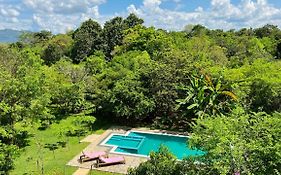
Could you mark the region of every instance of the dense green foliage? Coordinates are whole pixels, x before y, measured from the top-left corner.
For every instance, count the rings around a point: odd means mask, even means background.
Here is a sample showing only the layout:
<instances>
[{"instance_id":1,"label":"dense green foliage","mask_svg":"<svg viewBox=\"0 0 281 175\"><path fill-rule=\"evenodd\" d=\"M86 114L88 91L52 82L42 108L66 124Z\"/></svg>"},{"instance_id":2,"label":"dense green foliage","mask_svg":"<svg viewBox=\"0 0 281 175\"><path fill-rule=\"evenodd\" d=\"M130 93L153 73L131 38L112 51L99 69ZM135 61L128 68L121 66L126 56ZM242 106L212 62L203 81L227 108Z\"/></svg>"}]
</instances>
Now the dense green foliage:
<instances>
[{"instance_id":1,"label":"dense green foliage","mask_svg":"<svg viewBox=\"0 0 281 175\"><path fill-rule=\"evenodd\" d=\"M218 174L218 172L210 166L204 165L205 164L194 163L194 159L185 159L182 161L177 161L176 157L170 153L167 147L165 147L161 146L158 152L151 152L150 154L150 158L149 160L145 162L140 164L139 167L131 169L128 170L128 175L196 175L213 175Z\"/></svg>"},{"instance_id":2,"label":"dense green foliage","mask_svg":"<svg viewBox=\"0 0 281 175\"><path fill-rule=\"evenodd\" d=\"M173 175L176 167L176 160L175 156L170 153L166 147L160 147L159 151L157 152L151 152L150 155L150 160L141 164L140 165L140 166L134 169L129 170L129 175L148 175L152 174L163 175Z\"/></svg>"},{"instance_id":3,"label":"dense green foliage","mask_svg":"<svg viewBox=\"0 0 281 175\"><path fill-rule=\"evenodd\" d=\"M231 174L235 172L239 172L242 174L253 174L257 175L270 174L281 174L281 156L280 152L281 148L281 118L280 113L275 113L270 116L264 113L254 113L248 114L240 109L236 109L232 114L227 116L207 117L201 118L196 121L197 123L193 128L193 132L191 140L191 144L206 151L207 153L204 163L216 168L220 174Z\"/></svg>"},{"instance_id":4,"label":"dense green foliage","mask_svg":"<svg viewBox=\"0 0 281 175\"><path fill-rule=\"evenodd\" d=\"M143 20L132 14L126 18L116 17L106 22L103 27L98 23L90 19L82 23L80 27L65 34L54 35L47 31L23 34L19 42L0 46L0 158L2 174L7 174L13 167L13 159L28 143L29 133L14 126L18 123L28 124L40 123L39 129L45 129L72 114L77 115L77 124L87 127L91 127L97 117L128 125L147 125L164 129L194 132L194 145L208 151L206 158L207 162L201 169L227 174L237 171L244 174L280 173L278 167L280 163L280 132L279 128L281 107L281 31L277 26L269 25L255 29L246 29L225 31L219 30L212 30L200 25L187 25L183 32L167 31L143 26ZM178 164L172 157L173 162L167 161L172 166L167 172L181 169L185 171L186 165L197 169L199 165L195 165L193 160L182 161L186 164ZM165 163L166 159L156 156L147 165L166 168L161 162ZM79 135L83 131L75 129L67 131L68 136ZM229 149L230 140L234 148L243 148L233 155ZM236 113L232 111L238 106L243 109L243 113ZM142 167L140 171L159 171ZM235 156L235 164L231 163L231 156ZM51 145L53 152L56 145Z\"/></svg>"}]
</instances>

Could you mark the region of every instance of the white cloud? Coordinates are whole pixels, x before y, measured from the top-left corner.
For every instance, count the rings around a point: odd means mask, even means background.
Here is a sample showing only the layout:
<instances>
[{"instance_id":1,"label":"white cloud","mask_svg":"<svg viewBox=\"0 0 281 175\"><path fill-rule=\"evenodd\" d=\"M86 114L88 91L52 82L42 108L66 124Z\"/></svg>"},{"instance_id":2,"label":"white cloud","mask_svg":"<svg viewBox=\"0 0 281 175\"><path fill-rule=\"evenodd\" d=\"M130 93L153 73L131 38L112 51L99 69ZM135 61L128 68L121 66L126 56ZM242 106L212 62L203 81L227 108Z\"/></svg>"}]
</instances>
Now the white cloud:
<instances>
[{"instance_id":1,"label":"white cloud","mask_svg":"<svg viewBox=\"0 0 281 175\"><path fill-rule=\"evenodd\" d=\"M142 11L141 10L136 8L135 5L132 4L128 6L127 9L128 13L133 13L137 15L142 15Z\"/></svg>"},{"instance_id":2,"label":"white cloud","mask_svg":"<svg viewBox=\"0 0 281 175\"><path fill-rule=\"evenodd\" d=\"M197 11L186 13L188 12L182 12L174 10L170 10L161 8L160 5L161 5L163 0L144 0L143 3L142 7L137 8L133 5L131 5L127 8L128 12L133 12L145 20L145 22L148 26L152 26L152 25L160 28L169 29L175 30L183 28L183 26L187 23L181 23L184 21L192 21L195 23L199 17L201 15L199 11L204 9L202 9L202 8ZM175 2L179 4L180 1Z\"/></svg>"},{"instance_id":3,"label":"white cloud","mask_svg":"<svg viewBox=\"0 0 281 175\"><path fill-rule=\"evenodd\" d=\"M181 30L187 24L202 24L208 27L213 28L231 29L235 28L248 27L256 27L264 25L268 23L272 23L281 27L281 10L271 5L265 0L241 0L239 4L237 5L232 4L230 0L211 0L211 6L206 9L201 8L203 7L198 7L192 11L183 11L167 9L161 8L161 3L169 0L143 0L143 5L137 8L133 5L131 5L127 8L128 12L134 12L144 19L147 25L153 25L162 28L174 30ZM177 3L181 1L175 2Z\"/></svg>"},{"instance_id":4,"label":"white cloud","mask_svg":"<svg viewBox=\"0 0 281 175\"><path fill-rule=\"evenodd\" d=\"M68 14L79 13L83 13L87 11L88 9L106 2L106 0L23 0L23 4L24 3L26 7L31 9L37 13L42 13L40 12L49 13Z\"/></svg>"},{"instance_id":5,"label":"white cloud","mask_svg":"<svg viewBox=\"0 0 281 175\"><path fill-rule=\"evenodd\" d=\"M238 16L243 15L240 12L239 8L231 4L230 0L212 0L211 3L212 12L212 16L221 18L221 17L225 18L229 18Z\"/></svg>"},{"instance_id":6,"label":"white cloud","mask_svg":"<svg viewBox=\"0 0 281 175\"><path fill-rule=\"evenodd\" d=\"M52 13L47 14L39 13L33 15L33 20L36 25L38 25L38 27L42 29L49 30L56 33L63 33L71 29L73 29L79 26L81 22L82 22L91 18L98 20L99 19L99 15L98 6L95 6L91 8L88 8L86 12L84 13L72 15L68 15Z\"/></svg>"},{"instance_id":7,"label":"white cloud","mask_svg":"<svg viewBox=\"0 0 281 175\"><path fill-rule=\"evenodd\" d=\"M5 29L23 30L31 30L32 22L31 20L21 19L20 21L18 18L14 17L7 19L8 18L4 18L0 16L0 21L1 19L0 26L0 30Z\"/></svg>"},{"instance_id":8,"label":"white cloud","mask_svg":"<svg viewBox=\"0 0 281 175\"><path fill-rule=\"evenodd\" d=\"M20 15L19 7L17 6L13 6L9 4L6 4L1 2L0 5L0 18L1 16L3 17L10 18L8 17L13 18L14 18Z\"/></svg>"},{"instance_id":9,"label":"white cloud","mask_svg":"<svg viewBox=\"0 0 281 175\"><path fill-rule=\"evenodd\" d=\"M196 12L203 12L205 10L200 6L196 8L195 11Z\"/></svg>"},{"instance_id":10,"label":"white cloud","mask_svg":"<svg viewBox=\"0 0 281 175\"><path fill-rule=\"evenodd\" d=\"M241 5L244 7L244 15L249 15L253 13L257 8L254 2L250 0L243 0Z\"/></svg>"},{"instance_id":11,"label":"white cloud","mask_svg":"<svg viewBox=\"0 0 281 175\"><path fill-rule=\"evenodd\" d=\"M137 7L133 0L132 4L127 7L126 11L114 11L115 7L112 7L113 12L110 14L100 14L99 9L99 5L106 3L106 0L16 0L20 3L12 3L8 0L0 0L0 28L6 28L35 30L39 30L43 29L50 30L55 33L61 32L65 32L66 30L73 29L89 18L92 18L102 23L106 20L118 15L125 16L129 13L134 13L145 20L145 25L171 30L181 30L187 24L201 24L211 28L221 28L226 29L246 27L258 27L270 23L277 25L281 27L281 9L269 4L267 0L241 0L237 4L233 4L231 0L209 0L211 6L202 8L201 5L192 10L184 8L186 1L180 0L143 0L141 5ZM176 4L174 9L167 9L163 8L167 2ZM202 2L206 2L205 0L201 0ZM118 0L110 0L114 1Z\"/></svg>"},{"instance_id":12,"label":"white cloud","mask_svg":"<svg viewBox=\"0 0 281 175\"><path fill-rule=\"evenodd\" d=\"M9 28L14 29L18 28L19 20L18 18L20 15L21 14L18 7L7 4L3 2L3 4L1 1L0 6L0 29L2 29ZM24 23L22 26L22 28L26 27Z\"/></svg>"},{"instance_id":13,"label":"white cloud","mask_svg":"<svg viewBox=\"0 0 281 175\"><path fill-rule=\"evenodd\" d=\"M87 19L92 18L99 21L102 21L101 17L99 13L99 5L106 2L106 0L17 0L17 2L8 0L0 0L0 29L7 28L22 30L50 30L55 33L65 32L66 30L73 29L79 25Z\"/></svg>"},{"instance_id":14,"label":"white cloud","mask_svg":"<svg viewBox=\"0 0 281 175\"><path fill-rule=\"evenodd\" d=\"M147 8L152 8L150 9L156 8L161 4L161 0L144 0L143 3L143 5Z\"/></svg>"},{"instance_id":15,"label":"white cloud","mask_svg":"<svg viewBox=\"0 0 281 175\"><path fill-rule=\"evenodd\" d=\"M15 9L10 8L6 9L5 8L1 8L0 10L0 14L7 17L15 17L19 16L20 13Z\"/></svg>"},{"instance_id":16,"label":"white cloud","mask_svg":"<svg viewBox=\"0 0 281 175\"><path fill-rule=\"evenodd\" d=\"M90 18L97 20L101 19L100 18L99 9L99 5L106 2L106 0L23 0L24 5L28 8L33 11L33 15L32 19L34 24L40 29L49 30L55 33L61 33L67 31L67 30L76 28L80 23Z\"/></svg>"}]
</instances>

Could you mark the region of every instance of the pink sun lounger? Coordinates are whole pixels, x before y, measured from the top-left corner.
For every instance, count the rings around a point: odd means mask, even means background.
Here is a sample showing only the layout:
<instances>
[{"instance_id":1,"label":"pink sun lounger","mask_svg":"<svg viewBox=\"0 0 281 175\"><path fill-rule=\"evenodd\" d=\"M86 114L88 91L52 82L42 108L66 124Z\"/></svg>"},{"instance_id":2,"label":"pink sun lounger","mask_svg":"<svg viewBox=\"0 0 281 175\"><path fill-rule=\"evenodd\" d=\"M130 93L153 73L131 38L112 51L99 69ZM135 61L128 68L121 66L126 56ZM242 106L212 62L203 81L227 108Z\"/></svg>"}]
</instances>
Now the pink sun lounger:
<instances>
[{"instance_id":1,"label":"pink sun lounger","mask_svg":"<svg viewBox=\"0 0 281 175\"><path fill-rule=\"evenodd\" d=\"M95 167L108 166L108 165L121 164L125 164L125 158L122 156L117 156L115 157L99 157L96 162L95 165Z\"/></svg>"},{"instance_id":2,"label":"pink sun lounger","mask_svg":"<svg viewBox=\"0 0 281 175\"><path fill-rule=\"evenodd\" d=\"M100 157L107 157L107 152L103 151L94 152L90 152L86 151L88 152L84 151L86 152L82 152L82 154L79 159L81 163L88 161L95 160L99 158Z\"/></svg>"}]
</instances>

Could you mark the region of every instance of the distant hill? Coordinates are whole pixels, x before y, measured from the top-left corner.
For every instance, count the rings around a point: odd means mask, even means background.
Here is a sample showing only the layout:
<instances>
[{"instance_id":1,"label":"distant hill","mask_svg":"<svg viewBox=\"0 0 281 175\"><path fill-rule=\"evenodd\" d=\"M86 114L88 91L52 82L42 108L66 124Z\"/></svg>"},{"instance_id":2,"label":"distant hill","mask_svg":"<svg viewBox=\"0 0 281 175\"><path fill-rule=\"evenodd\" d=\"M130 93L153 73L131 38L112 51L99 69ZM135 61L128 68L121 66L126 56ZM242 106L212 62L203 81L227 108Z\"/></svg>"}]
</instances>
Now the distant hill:
<instances>
[{"instance_id":1,"label":"distant hill","mask_svg":"<svg viewBox=\"0 0 281 175\"><path fill-rule=\"evenodd\" d=\"M24 31L21 31L9 29L3 29L5 30L0 30L0 43L10 43L18 41L19 37Z\"/></svg>"}]
</instances>

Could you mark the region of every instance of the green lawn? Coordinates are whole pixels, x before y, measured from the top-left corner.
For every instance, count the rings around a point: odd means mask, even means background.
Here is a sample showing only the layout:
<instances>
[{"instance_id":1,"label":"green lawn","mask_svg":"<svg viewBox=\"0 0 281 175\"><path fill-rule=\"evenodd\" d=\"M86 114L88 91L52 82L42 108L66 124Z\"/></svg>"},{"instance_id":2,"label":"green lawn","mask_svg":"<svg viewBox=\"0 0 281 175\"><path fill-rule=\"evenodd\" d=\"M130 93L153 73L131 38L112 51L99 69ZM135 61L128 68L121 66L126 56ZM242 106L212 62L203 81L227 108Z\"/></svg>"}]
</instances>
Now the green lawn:
<instances>
[{"instance_id":1,"label":"green lawn","mask_svg":"<svg viewBox=\"0 0 281 175\"><path fill-rule=\"evenodd\" d=\"M89 143L78 143L80 138L76 137L72 137L60 136L61 131L68 127L75 127L72 123L74 117L70 117L63 120L56 124L52 124L50 128L42 131L38 130L38 125L34 124L34 126L27 126L23 127L19 125L17 126L26 129L29 133L33 135L30 139L29 146L25 147L20 156L16 159L15 164L15 169L10 173L13 175L28 175L41 174L42 171L44 171L44 175L59 175L64 174L69 175L76 171L76 168L74 167L65 166L68 161L72 159L75 155L79 154ZM59 141L66 141L67 143L65 147L58 146L60 147L54 151L54 152L45 147L45 144L51 144L56 143ZM97 122L92 133L101 133L108 128L108 124ZM111 174L98 171L91 174L105 175L109 175Z\"/></svg>"}]
</instances>

